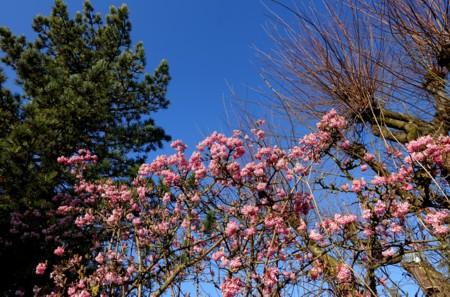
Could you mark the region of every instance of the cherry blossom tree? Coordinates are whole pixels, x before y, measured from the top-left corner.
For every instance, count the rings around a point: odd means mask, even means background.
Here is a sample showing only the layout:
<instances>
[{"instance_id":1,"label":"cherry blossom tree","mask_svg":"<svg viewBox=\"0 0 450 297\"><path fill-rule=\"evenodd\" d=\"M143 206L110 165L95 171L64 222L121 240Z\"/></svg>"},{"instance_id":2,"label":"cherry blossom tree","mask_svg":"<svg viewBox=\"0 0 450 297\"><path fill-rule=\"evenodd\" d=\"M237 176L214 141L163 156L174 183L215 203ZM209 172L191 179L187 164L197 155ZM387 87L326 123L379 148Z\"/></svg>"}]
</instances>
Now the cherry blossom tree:
<instances>
[{"instance_id":1,"label":"cherry blossom tree","mask_svg":"<svg viewBox=\"0 0 450 297\"><path fill-rule=\"evenodd\" d=\"M365 151L375 153L380 160L390 160L398 151L411 150L407 143L435 141L450 134L450 103L448 88L450 64L450 26L449 1L435 0L396 0L370 1L348 0L312 1L294 1L272 0L273 6L274 27L270 30L277 46L275 51L263 53L267 65L262 74L281 113L287 117L293 129L284 127L275 132L292 138L297 127L304 126L305 119L319 117L333 107L348 120L349 126L347 134L350 144L351 159L358 159L367 173L372 171L381 177L392 172L399 162L366 162L363 157ZM450 265L444 243L441 247L445 252L436 258L428 252L418 252L411 256L404 255L400 260L400 275L406 271L405 282L410 276L427 296L446 296ZM405 201L413 205L417 212L426 212L430 206L442 210L449 209L448 199L442 186L438 187L439 181L426 166L415 169L412 185L417 192L395 192ZM450 163L448 157L444 157L441 166L441 178L449 182ZM414 236L420 233L406 220L402 225ZM333 175L347 175L345 166L338 165ZM355 184L358 189L362 181Z\"/></svg>"},{"instance_id":2,"label":"cherry blossom tree","mask_svg":"<svg viewBox=\"0 0 450 297\"><path fill-rule=\"evenodd\" d=\"M258 121L250 134L237 130L229 137L216 132L204 139L188 157L186 144L178 140L171 143L176 153L166 156L159 156L152 162L141 166L137 177L129 184L112 180L90 180L84 177L90 166L95 166L96 157L84 149L72 157L60 157L57 161L68 166L78 180L74 194L60 193L53 199L59 204L54 221L42 231L54 245L54 256L36 263L35 272L39 277L53 280L53 287L35 285L35 294L51 296L184 296L194 289L207 284L212 291L214 287L225 296L390 296L394 290L406 296L402 283L395 275L408 270L408 264L426 259L433 264L445 258L448 252L448 242L450 211L445 206L450 189L444 166L450 152L450 136L424 136L402 146L388 146L386 156L366 150L348 137L348 121L332 110L322 117L315 131L299 139L297 144L286 148L270 145L264 131L264 121ZM440 288L448 288L442 269L430 264L429 270L437 273L429 279L439 283L433 296L444 296ZM80 241L90 241L90 250L80 250L76 244ZM14 223L20 231L20 216L16 215ZM415 288L423 288L421 283L416 283ZM330 202L339 206L330 209ZM424 179L430 187L424 188Z\"/></svg>"}]
</instances>

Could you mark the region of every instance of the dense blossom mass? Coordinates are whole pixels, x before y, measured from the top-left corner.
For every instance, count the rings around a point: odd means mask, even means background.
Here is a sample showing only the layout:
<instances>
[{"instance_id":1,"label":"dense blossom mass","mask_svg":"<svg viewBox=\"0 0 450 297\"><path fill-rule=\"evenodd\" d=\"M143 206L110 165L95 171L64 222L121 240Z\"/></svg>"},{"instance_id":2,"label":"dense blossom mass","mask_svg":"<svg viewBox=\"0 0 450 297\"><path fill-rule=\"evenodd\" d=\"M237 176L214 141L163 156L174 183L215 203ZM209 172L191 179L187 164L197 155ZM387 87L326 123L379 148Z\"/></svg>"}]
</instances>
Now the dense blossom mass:
<instances>
[{"instance_id":1,"label":"dense blossom mass","mask_svg":"<svg viewBox=\"0 0 450 297\"><path fill-rule=\"evenodd\" d=\"M53 287L35 287L36 295L61 296L111 296L116 295L159 296L169 292L180 292L185 284L210 283L226 297L242 295L278 296L292 293L295 287L300 296L318 289L321 295L357 296L374 296L390 286L389 269L400 262L406 254L420 254L424 256L438 250L449 232L448 224L450 212L439 204L440 199L448 199L448 182L440 175L450 152L450 137L422 137L402 147L386 147L388 158L376 156L374 152L356 150L358 144L345 136L346 121L333 110L323 116L316 131L303 137L296 145L287 149L269 145L263 130L264 122L258 122L250 135L238 130L229 137L216 132L204 139L188 157L186 144L178 140L171 144L176 153L157 157L153 162L141 166L137 177L130 182L107 180L89 180L85 172L95 165L96 159L89 151L81 150L75 156L58 158L60 163L68 166L79 181L72 192L62 192L53 199L59 206L55 214L56 220L41 231L54 246L54 258L44 259L35 268L37 276L53 280ZM23 232L20 215L12 215L13 232ZM420 183L425 177L435 182L426 195ZM76 240L90 241L92 247L85 251L77 249ZM343 174L326 176L321 166L336 169ZM330 207L337 201L341 209Z\"/></svg>"}]
</instances>

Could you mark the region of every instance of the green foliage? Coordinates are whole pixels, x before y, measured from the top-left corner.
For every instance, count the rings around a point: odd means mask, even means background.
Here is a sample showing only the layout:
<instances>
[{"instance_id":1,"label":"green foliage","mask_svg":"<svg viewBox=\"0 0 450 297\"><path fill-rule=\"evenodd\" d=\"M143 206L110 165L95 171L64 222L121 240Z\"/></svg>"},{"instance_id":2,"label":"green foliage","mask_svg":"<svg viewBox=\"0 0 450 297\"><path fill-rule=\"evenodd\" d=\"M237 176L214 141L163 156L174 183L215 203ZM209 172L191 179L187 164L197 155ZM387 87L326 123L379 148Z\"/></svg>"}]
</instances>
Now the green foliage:
<instances>
[{"instance_id":1,"label":"green foliage","mask_svg":"<svg viewBox=\"0 0 450 297\"><path fill-rule=\"evenodd\" d=\"M26 175L33 179L38 178L42 187L48 179L50 189L54 186L57 175L53 173L57 167L55 160L60 154L70 154L79 148L88 148L99 155L103 174L111 176L126 176L137 163L142 161L143 154L158 147L169 138L161 128L157 127L149 114L167 106L166 89L169 81L168 66L164 60L152 75L145 73L145 57L142 43L132 47L130 35L131 26L126 5L119 8L112 7L105 21L94 12L90 3L86 1L83 13L77 13L73 20L69 17L65 3L56 0L51 16L37 16L32 26L37 35L37 39L30 43L22 36L15 36L6 28L0 28L0 47L3 54L2 61L14 70L23 92L20 97L11 95L5 88L1 87L1 161L2 179L0 188L10 194L18 178ZM0 75L0 87L6 78ZM22 186L14 190L27 191ZM132 158L129 153L134 153Z\"/></svg>"},{"instance_id":2,"label":"green foliage","mask_svg":"<svg viewBox=\"0 0 450 297\"><path fill-rule=\"evenodd\" d=\"M215 213L211 210L207 212L205 219L203 223L203 227L206 233L209 233L213 228L216 223L216 220Z\"/></svg>"},{"instance_id":3,"label":"green foliage","mask_svg":"<svg viewBox=\"0 0 450 297\"><path fill-rule=\"evenodd\" d=\"M114 177L126 177L135 172L138 164L142 162L146 153L159 147L171 138L151 119L151 114L168 106L169 102L166 98L167 85L170 79L167 61L162 61L152 74L145 73L146 61L142 43L132 44L130 32L131 28L128 9L125 5L118 8L112 6L105 19L95 12L89 1L85 2L83 12L79 12L71 19L68 9L62 0L56 0L50 16L36 16L32 26L38 37L31 42L22 36L16 36L7 28L0 28L0 55L3 66L12 69L21 92L17 96L5 88L6 77L0 70L0 221L2 234L8 233L9 214L13 211L21 211L31 206L48 207L50 199L59 187L66 187L71 182L56 161L58 156L71 154L80 148L86 148L98 155L100 164L97 175ZM5 252L0 250L0 257L5 257Z\"/></svg>"}]
</instances>

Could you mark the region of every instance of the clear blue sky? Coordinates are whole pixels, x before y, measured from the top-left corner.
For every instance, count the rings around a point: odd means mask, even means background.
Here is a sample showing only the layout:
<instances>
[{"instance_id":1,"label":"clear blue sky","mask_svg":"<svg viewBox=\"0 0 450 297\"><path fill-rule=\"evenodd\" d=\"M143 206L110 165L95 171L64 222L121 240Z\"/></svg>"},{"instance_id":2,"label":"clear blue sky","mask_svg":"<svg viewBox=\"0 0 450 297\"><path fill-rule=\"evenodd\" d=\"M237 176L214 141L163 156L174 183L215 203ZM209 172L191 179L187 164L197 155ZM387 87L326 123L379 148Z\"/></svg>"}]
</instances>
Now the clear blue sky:
<instances>
[{"instance_id":1,"label":"clear blue sky","mask_svg":"<svg viewBox=\"0 0 450 297\"><path fill-rule=\"evenodd\" d=\"M125 2L129 7L133 29L133 41L143 40L148 62L148 71L152 71L163 57L169 61L172 79L169 88L169 98L171 102L170 108L155 115L157 122L175 139L179 138L185 140L191 148L205 135L214 130L226 130L225 119L225 109L229 108L230 91L227 83L232 84L240 97L247 97L250 92L247 86L254 87L262 85L258 75L259 68L254 47L266 49L271 47L271 43L262 26L268 21L266 8L260 0L123 0L92 0L95 10L105 13L110 5L119 6ZM9 26L14 33L32 36L31 22L33 17L38 14L48 15L54 0L15 0L2 2L0 13L0 26ZM83 0L66 0L71 13L82 9ZM224 108L224 98L227 103Z\"/></svg>"}]
</instances>

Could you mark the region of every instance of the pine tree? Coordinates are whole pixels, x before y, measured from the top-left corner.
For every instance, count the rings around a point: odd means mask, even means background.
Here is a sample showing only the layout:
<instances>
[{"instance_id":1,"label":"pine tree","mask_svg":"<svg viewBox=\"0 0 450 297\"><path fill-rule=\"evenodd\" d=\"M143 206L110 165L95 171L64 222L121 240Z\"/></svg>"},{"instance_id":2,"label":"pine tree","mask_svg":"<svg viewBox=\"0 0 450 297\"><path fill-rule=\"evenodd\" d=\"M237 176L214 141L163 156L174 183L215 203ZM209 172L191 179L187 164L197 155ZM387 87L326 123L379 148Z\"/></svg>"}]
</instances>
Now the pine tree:
<instances>
[{"instance_id":1,"label":"pine tree","mask_svg":"<svg viewBox=\"0 0 450 297\"><path fill-rule=\"evenodd\" d=\"M16 36L7 28L0 28L0 52L3 65L13 70L20 93L15 95L5 87L6 76L0 71L0 205L1 243L0 256L3 265L11 268L2 270L1 291L8 295L8 289L27 285L27 271L32 272L36 257L41 253L44 240L40 236L20 247L16 242L23 239L23 234L11 235L9 221L12 213L25 213L29 207L51 208L51 197L63 187L70 187L70 181L56 161L58 156L70 154L81 148L90 150L98 156L100 166L97 175L111 177L126 177L133 174L146 153L159 147L170 138L163 129L157 126L151 116L154 112L167 108L169 102L166 97L167 86L170 79L168 64L163 60L152 74L145 73L146 61L142 43L133 44L131 40L131 25L127 6L111 7L105 19L95 12L89 1L85 1L83 12L77 12L73 18L69 15L67 7L62 0L56 0L50 16L38 16L34 19L32 27L37 36L31 41L22 36ZM33 224L39 225L39 218L33 218ZM13 242L14 249L6 248Z\"/></svg>"}]
</instances>

